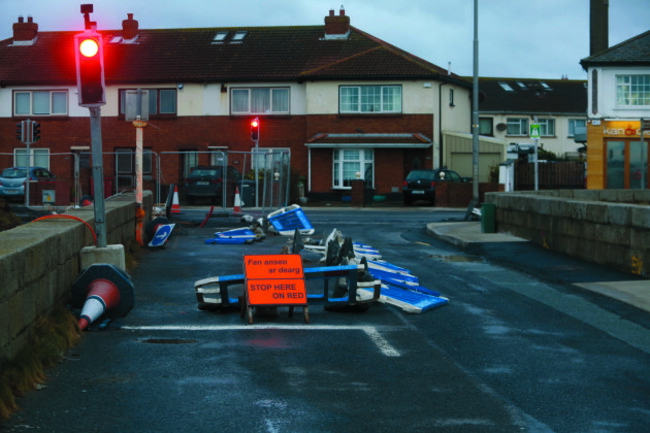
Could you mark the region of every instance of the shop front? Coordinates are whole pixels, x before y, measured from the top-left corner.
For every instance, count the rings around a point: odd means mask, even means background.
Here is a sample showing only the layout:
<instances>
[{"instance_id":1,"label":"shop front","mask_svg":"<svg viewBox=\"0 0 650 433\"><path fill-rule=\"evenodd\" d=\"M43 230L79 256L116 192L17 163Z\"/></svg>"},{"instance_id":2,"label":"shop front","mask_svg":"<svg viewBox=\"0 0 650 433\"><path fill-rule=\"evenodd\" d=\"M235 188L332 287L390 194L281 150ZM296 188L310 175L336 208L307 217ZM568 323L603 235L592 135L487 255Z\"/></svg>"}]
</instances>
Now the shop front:
<instances>
[{"instance_id":1,"label":"shop front","mask_svg":"<svg viewBox=\"0 0 650 433\"><path fill-rule=\"evenodd\" d=\"M588 127L588 174L587 189L650 189L650 184L648 160L648 139L650 139L650 131L646 131L642 142L641 120L592 120Z\"/></svg>"}]
</instances>

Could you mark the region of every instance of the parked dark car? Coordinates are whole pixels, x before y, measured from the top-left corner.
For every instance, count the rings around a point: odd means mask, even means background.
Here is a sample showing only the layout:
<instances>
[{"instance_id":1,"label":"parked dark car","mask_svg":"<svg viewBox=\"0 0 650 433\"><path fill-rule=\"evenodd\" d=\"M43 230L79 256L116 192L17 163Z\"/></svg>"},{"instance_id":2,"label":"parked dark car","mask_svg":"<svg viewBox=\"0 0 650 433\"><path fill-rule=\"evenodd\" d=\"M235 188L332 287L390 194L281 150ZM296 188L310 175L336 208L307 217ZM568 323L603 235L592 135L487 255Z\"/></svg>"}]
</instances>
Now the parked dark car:
<instances>
[{"instance_id":1,"label":"parked dark car","mask_svg":"<svg viewBox=\"0 0 650 433\"><path fill-rule=\"evenodd\" d=\"M11 167L3 170L0 176L0 197L9 198L24 198L25 192L25 185L27 180L26 167ZM46 181L54 180L57 177L44 167L30 167L31 180Z\"/></svg>"},{"instance_id":2,"label":"parked dark car","mask_svg":"<svg viewBox=\"0 0 650 433\"><path fill-rule=\"evenodd\" d=\"M208 198L216 204L222 204L224 179L223 166L199 166L192 169L185 182L187 198L190 203L194 203L197 198ZM227 194L234 194L235 187L242 178L241 174L235 167L227 166L225 179L226 183Z\"/></svg>"},{"instance_id":3,"label":"parked dark car","mask_svg":"<svg viewBox=\"0 0 650 433\"><path fill-rule=\"evenodd\" d=\"M467 180L454 171L447 169L442 169L426 170L412 170L407 176L404 182L402 191L404 204L408 206L414 202L420 200L430 201L435 206L435 191L436 183L441 182L466 182Z\"/></svg>"}]
</instances>

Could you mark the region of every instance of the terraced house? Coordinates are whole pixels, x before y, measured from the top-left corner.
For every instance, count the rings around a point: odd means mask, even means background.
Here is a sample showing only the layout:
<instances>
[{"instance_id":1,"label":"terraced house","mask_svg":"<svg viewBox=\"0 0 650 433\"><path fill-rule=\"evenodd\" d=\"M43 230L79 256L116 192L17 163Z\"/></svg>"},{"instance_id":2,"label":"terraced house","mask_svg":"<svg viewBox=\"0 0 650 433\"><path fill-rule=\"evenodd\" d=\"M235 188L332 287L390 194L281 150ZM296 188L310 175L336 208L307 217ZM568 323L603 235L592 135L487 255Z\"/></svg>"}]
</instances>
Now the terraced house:
<instances>
[{"instance_id":1,"label":"terraced house","mask_svg":"<svg viewBox=\"0 0 650 433\"><path fill-rule=\"evenodd\" d=\"M359 176L379 194L399 196L404 176L414 167L430 168L449 164L442 147L446 134L469 134L471 127L471 82L350 25L350 18L343 9L329 12L322 25L279 27L234 27L142 30L131 13L118 30L98 30L103 40L107 102L101 109L105 175L109 189L115 191L133 186L135 137L134 127L125 117L127 90L142 89L148 93L149 124L144 133L145 188L174 183L181 185L193 166L226 162L245 175L253 169L260 155L249 156L256 144L251 140L250 121L257 116L261 122L258 152L290 154L291 167L305 182L308 197L329 198L349 194L350 182ZM16 123L24 119L36 119L41 125L41 140L30 146L30 162L50 168L60 179L79 179L73 190L90 194L90 130L88 110L77 105L73 36L79 32L39 31L36 21L19 17L13 28L13 37L0 42L0 162L1 166L23 165L28 151L15 137Z\"/></svg>"}]
</instances>

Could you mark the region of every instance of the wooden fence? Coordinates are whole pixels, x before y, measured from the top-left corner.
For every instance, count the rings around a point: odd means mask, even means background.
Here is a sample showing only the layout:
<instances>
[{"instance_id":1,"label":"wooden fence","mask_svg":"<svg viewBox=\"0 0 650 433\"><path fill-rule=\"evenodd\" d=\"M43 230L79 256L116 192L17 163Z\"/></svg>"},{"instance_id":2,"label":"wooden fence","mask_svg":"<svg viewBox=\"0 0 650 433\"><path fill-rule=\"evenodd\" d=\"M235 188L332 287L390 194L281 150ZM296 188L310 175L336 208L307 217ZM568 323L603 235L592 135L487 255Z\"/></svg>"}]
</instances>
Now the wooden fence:
<instances>
[{"instance_id":1,"label":"wooden fence","mask_svg":"<svg viewBox=\"0 0 650 433\"><path fill-rule=\"evenodd\" d=\"M538 163L538 187L540 190L559 189L585 189L585 182L586 166L584 162L576 161L548 161ZM519 161L515 163L515 184L514 189L517 191L535 189L535 164L524 161Z\"/></svg>"}]
</instances>

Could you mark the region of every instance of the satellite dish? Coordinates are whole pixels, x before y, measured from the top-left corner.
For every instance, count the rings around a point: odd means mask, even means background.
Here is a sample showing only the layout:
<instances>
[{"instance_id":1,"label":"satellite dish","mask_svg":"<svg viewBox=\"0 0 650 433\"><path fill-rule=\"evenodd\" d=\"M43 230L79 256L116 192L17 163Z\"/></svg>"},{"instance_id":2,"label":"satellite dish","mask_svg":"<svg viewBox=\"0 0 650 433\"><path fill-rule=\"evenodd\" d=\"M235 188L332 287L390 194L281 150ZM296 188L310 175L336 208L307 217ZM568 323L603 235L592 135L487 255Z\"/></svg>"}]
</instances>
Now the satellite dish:
<instances>
[{"instance_id":1,"label":"satellite dish","mask_svg":"<svg viewBox=\"0 0 650 433\"><path fill-rule=\"evenodd\" d=\"M505 131L507 129L507 125L504 123L500 123L496 125L496 129L499 131Z\"/></svg>"}]
</instances>

